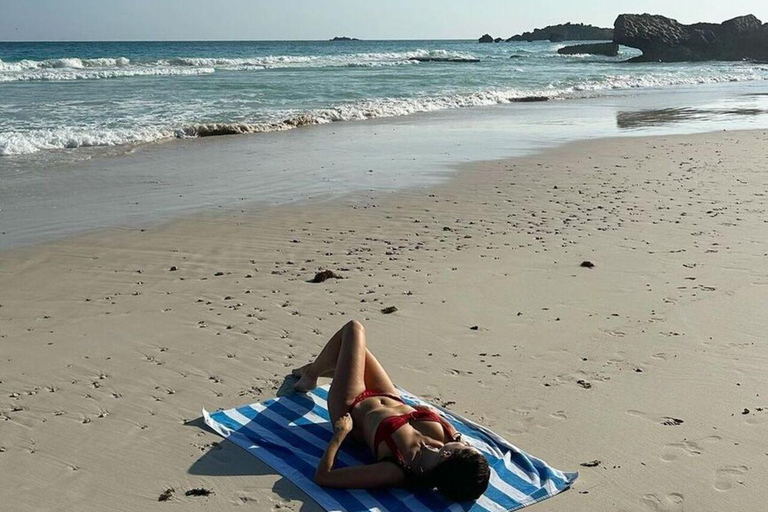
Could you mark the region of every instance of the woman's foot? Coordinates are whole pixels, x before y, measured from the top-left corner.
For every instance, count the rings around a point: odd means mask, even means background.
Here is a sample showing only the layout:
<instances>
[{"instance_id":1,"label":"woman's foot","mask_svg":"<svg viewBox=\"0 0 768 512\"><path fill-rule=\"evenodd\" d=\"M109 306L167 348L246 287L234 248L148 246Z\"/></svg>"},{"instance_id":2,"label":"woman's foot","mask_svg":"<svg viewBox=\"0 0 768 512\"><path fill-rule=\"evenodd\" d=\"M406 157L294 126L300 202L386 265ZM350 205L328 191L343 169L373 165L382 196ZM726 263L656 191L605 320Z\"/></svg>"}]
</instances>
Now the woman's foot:
<instances>
[{"instance_id":1,"label":"woman's foot","mask_svg":"<svg viewBox=\"0 0 768 512\"><path fill-rule=\"evenodd\" d=\"M294 376L299 377L299 380L293 384L293 388L295 391L305 393L317 387L317 382L318 376L313 372L311 363L299 368L295 369L291 372Z\"/></svg>"}]
</instances>

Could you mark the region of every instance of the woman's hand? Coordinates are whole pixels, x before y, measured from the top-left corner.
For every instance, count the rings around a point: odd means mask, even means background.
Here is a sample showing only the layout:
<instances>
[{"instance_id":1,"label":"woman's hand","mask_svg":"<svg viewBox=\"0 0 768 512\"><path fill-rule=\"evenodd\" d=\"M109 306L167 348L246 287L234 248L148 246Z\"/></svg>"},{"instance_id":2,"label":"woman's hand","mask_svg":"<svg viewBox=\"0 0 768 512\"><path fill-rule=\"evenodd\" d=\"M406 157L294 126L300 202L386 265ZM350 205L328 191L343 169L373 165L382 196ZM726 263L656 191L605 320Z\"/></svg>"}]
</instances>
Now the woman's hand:
<instances>
[{"instance_id":1,"label":"woman's hand","mask_svg":"<svg viewBox=\"0 0 768 512\"><path fill-rule=\"evenodd\" d=\"M334 433L341 435L345 435L352 431L353 425L351 415L348 413L337 419L334 425Z\"/></svg>"}]
</instances>

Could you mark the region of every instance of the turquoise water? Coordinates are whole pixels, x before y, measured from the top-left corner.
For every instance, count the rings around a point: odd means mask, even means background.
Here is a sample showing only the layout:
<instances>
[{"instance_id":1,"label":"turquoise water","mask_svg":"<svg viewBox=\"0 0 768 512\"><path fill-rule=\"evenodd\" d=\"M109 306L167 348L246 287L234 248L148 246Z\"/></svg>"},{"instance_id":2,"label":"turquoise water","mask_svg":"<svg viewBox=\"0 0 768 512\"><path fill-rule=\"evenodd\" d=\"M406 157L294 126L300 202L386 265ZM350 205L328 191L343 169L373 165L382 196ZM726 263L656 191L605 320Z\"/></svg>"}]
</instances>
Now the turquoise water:
<instances>
[{"instance_id":1,"label":"turquoise water","mask_svg":"<svg viewBox=\"0 0 768 512\"><path fill-rule=\"evenodd\" d=\"M555 50L565 45L545 42L527 43L479 44L473 41L378 41L364 42L0 43L0 155L10 157L94 146L120 146L228 132L265 132L285 130L304 125L410 115L414 113L507 103L531 96L567 101L646 88L671 88L712 83L762 81L768 79L768 65L747 62L678 64L629 64L622 62L638 52L623 47L619 57L559 56Z\"/></svg>"}]
</instances>

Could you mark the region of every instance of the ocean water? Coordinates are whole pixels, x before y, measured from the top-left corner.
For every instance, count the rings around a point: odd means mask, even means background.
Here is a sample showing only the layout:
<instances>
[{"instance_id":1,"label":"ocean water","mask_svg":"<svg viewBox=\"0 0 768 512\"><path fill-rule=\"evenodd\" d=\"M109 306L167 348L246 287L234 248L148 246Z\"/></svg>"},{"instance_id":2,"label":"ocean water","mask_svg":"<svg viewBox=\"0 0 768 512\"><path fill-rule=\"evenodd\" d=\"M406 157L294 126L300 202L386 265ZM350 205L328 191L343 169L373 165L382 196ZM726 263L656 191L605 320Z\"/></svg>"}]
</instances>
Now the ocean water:
<instances>
[{"instance_id":1,"label":"ocean water","mask_svg":"<svg viewBox=\"0 0 768 512\"><path fill-rule=\"evenodd\" d=\"M471 41L355 41L351 42L179 42L81 43L0 43L0 157L43 158L46 154L76 152L81 148L99 146L132 147L137 144L230 133L253 133L281 131L307 125L413 115L419 113L508 103L542 96L557 101L572 101L646 89L668 89L726 82L754 82L768 80L768 65L748 62L657 64L628 64L623 61L639 52L624 47L617 58L589 56L560 56L555 50L565 45L545 42L481 44Z\"/></svg>"}]
</instances>

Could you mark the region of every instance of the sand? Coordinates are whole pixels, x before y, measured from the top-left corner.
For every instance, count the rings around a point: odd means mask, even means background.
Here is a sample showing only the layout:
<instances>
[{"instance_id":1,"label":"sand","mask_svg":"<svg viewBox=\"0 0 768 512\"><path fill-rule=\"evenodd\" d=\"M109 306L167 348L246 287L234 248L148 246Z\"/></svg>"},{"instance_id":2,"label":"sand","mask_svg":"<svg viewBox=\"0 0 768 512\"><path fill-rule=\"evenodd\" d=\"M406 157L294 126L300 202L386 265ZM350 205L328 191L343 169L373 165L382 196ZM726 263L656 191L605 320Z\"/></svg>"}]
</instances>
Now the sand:
<instances>
[{"instance_id":1,"label":"sand","mask_svg":"<svg viewBox=\"0 0 768 512\"><path fill-rule=\"evenodd\" d=\"M345 321L355 318L365 323L370 345L398 384L485 424L524 449L560 469L582 471L574 489L531 508L536 511L763 511L768 477L768 214L768 134L759 131L580 142L521 159L472 164L444 185L299 205L203 214L155 227L113 229L0 253L0 509L12 511L75 510L85 512L187 509L320 510L313 501L263 464L204 428L199 412L273 397L289 369L308 361ZM343 276L317 284L307 282L322 268ZM209 489L210 496L185 496L192 489Z\"/></svg>"}]
</instances>

